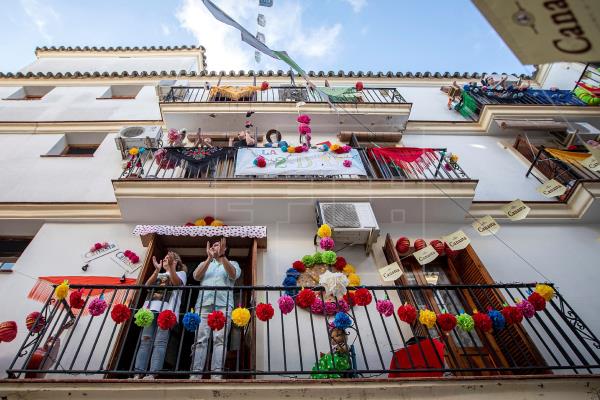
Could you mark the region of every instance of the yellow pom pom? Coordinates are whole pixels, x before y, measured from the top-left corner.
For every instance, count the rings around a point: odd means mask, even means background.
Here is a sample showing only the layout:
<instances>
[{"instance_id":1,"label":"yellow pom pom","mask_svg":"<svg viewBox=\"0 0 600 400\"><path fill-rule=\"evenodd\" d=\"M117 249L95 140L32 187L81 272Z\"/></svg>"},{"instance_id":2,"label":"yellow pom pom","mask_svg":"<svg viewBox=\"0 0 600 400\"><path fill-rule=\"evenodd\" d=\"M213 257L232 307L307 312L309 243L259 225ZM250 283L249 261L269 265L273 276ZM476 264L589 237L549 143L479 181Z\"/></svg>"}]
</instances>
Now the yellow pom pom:
<instances>
[{"instance_id":1,"label":"yellow pom pom","mask_svg":"<svg viewBox=\"0 0 600 400\"><path fill-rule=\"evenodd\" d=\"M206 223L204 219L202 218L198 219L194 222L195 227L196 226L206 226Z\"/></svg>"},{"instance_id":2,"label":"yellow pom pom","mask_svg":"<svg viewBox=\"0 0 600 400\"><path fill-rule=\"evenodd\" d=\"M129 154L134 156L138 154L139 153L139 149L135 147L134 147L129 150Z\"/></svg>"},{"instance_id":3,"label":"yellow pom pom","mask_svg":"<svg viewBox=\"0 0 600 400\"><path fill-rule=\"evenodd\" d=\"M339 149L340 147L340 145L338 144L333 144L330 148L331 151L335 151Z\"/></svg>"},{"instance_id":4,"label":"yellow pom pom","mask_svg":"<svg viewBox=\"0 0 600 400\"><path fill-rule=\"evenodd\" d=\"M454 163L458 162L459 158L460 157L456 154L452 153L450 157L450 161L453 163Z\"/></svg>"},{"instance_id":5,"label":"yellow pom pom","mask_svg":"<svg viewBox=\"0 0 600 400\"><path fill-rule=\"evenodd\" d=\"M346 265L343 269L343 273L347 275L354 274L355 272L355 268L350 264L346 264Z\"/></svg>"},{"instance_id":6,"label":"yellow pom pom","mask_svg":"<svg viewBox=\"0 0 600 400\"><path fill-rule=\"evenodd\" d=\"M239 307L232 311L231 316L233 323L237 326L242 328L248 325L249 322L251 317L250 311L247 308Z\"/></svg>"},{"instance_id":7,"label":"yellow pom pom","mask_svg":"<svg viewBox=\"0 0 600 400\"><path fill-rule=\"evenodd\" d=\"M331 237L332 231L329 225L328 224L324 224L320 226L317 232L317 235L322 238L325 237Z\"/></svg>"},{"instance_id":8,"label":"yellow pom pom","mask_svg":"<svg viewBox=\"0 0 600 400\"><path fill-rule=\"evenodd\" d=\"M358 275L354 273L349 273L348 276L349 286L359 286L361 281L359 276Z\"/></svg>"},{"instance_id":9,"label":"yellow pom pom","mask_svg":"<svg viewBox=\"0 0 600 400\"><path fill-rule=\"evenodd\" d=\"M535 288L535 292L536 292L540 295L547 301L549 301L554 297L555 291L551 286L543 284L537 284Z\"/></svg>"},{"instance_id":10,"label":"yellow pom pom","mask_svg":"<svg viewBox=\"0 0 600 400\"><path fill-rule=\"evenodd\" d=\"M220 220L215 219L210 225L211 226L217 227L220 226L224 226L224 223Z\"/></svg>"},{"instance_id":11,"label":"yellow pom pom","mask_svg":"<svg viewBox=\"0 0 600 400\"><path fill-rule=\"evenodd\" d=\"M433 328L435 326L436 320L436 313L430 310L421 310L419 314L419 322L424 325L429 329Z\"/></svg>"},{"instance_id":12,"label":"yellow pom pom","mask_svg":"<svg viewBox=\"0 0 600 400\"><path fill-rule=\"evenodd\" d=\"M295 153L295 148L294 146L290 146L287 148L287 152L290 153Z\"/></svg>"},{"instance_id":13,"label":"yellow pom pom","mask_svg":"<svg viewBox=\"0 0 600 400\"><path fill-rule=\"evenodd\" d=\"M55 295L58 300L62 300L66 298L68 294L69 288L69 284L67 280L65 280L55 288Z\"/></svg>"}]
</instances>

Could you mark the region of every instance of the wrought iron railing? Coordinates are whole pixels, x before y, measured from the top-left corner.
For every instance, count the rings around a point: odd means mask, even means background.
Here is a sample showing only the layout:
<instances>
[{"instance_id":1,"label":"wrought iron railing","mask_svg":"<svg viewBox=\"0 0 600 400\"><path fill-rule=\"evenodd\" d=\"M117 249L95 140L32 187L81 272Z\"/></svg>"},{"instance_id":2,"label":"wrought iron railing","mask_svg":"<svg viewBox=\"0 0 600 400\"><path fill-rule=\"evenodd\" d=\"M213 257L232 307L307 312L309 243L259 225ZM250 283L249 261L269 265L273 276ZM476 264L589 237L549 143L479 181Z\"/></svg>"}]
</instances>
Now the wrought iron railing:
<instances>
[{"instance_id":1,"label":"wrought iron railing","mask_svg":"<svg viewBox=\"0 0 600 400\"><path fill-rule=\"evenodd\" d=\"M484 314L489 308L500 309L503 303L514 304L527 297L536 284L515 283L484 285L365 286L373 299L368 305L350 306L341 298L325 298L321 287L312 288L321 302L332 303L333 307L302 308L293 304L286 315L278 309L278 299L286 293L295 296L300 287L239 286L231 288L190 286L176 288L160 286L71 286L83 290L83 309L71 309L67 302L48 297L7 371L10 378L54 378L62 376L93 378L127 378L136 375L154 374L161 378L186 378L190 376L222 376L228 378L280 377L284 378L347 377L351 378L462 375L541 374L595 374L600 372L600 341L558 291L544 308L513 324L487 332L477 327L471 330L452 329L443 332L440 320L428 329L418 321L411 324L400 320L395 308L406 301L417 308L458 314L465 312L472 314L474 307ZM120 325L113 322L112 311L118 297L135 313L147 299L159 294L180 296L179 323L171 328L164 361L153 369L137 362L142 339L142 329L133 322L133 315ZM204 330L203 339L199 339L199 330L182 329L183 314L197 304L196 310L212 311L204 308L210 299L216 299L218 290L226 292L223 315L231 315L233 305L241 304L251 312L250 322L243 327L226 324L220 331ZM211 370L210 365L195 368L191 345L201 341L211 348L217 333L224 338L225 350L212 356L222 361L223 370ZM351 323L335 341L329 339L336 312L346 313ZM101 294L109 307L100 315L92 316L85 312L94 297ZM259 303L270 303L276 311L271 320L257 320L256 308ZM313 368L327 353L344 360L327 370ZM393 314L386 316L377 309L376 301L388 299L394 303ZM154 330L151 337L152 349L158 330Z\"/></svg>"},{"instance_id":2,"label":"wrought iron railing","mask_svg":"<svg viewBox=\"0 0 600 400\"><path fill-rule=\"evenodd\" d=\"M327 103L327 99L323 94L316 90L298 86L288 86L270 87L265 90L259 90L235 100L221 94L213 91L212 95L210 89L203 87L177 86L179 87L172 87L167 94L160 100L165 103L194 103L217 102L229 102L233 101L244 102L288 102ZM335 103L368 103L375 104L408 103L396 88L365 88L354 96L346 96L330 97L330 100Z\"/></svg>"},{"instance_id":3,"label":"wrought iron railing","mask_svg":"<svg viewBox=\"0 0 600 400\"><path fill-rule=\"evenodd\" d=\"M118 179L165 179L226 180L230 179L241 180L342 180L402 180L406 181L415 180L469 180L468 176L456 162L452 162L447 149L443 148L434 149L424 152L423 156L412 162L403 162L395 163L390 159L372 156L367 149L359 148L357 150L366 171L366 176L349 174L335 175L319 175L318 166L308 175L269 175L235 176L235 169L237 153L236 148L224 148L213 156L196 161L180 156L184 148L147 148L144 152L137 155L127 161L124 169ZM186 148L186 153L194 150L194 148Z\"/></svg>"}]
</instances>

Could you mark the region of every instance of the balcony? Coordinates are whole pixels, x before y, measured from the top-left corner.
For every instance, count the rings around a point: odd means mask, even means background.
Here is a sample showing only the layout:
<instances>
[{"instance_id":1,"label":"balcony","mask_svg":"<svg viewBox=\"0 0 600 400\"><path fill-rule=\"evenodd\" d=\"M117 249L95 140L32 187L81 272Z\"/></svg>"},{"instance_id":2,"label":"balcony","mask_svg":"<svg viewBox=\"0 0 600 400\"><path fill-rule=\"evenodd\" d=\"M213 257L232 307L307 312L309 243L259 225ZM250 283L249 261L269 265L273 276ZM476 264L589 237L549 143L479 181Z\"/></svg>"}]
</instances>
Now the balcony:
<instances>
[{"instance_id":1,"label":"balcony","mask_svg":"<svg viewBox=\"0 0 600 400\"><path fill-rule=\"evenodd\" d=\"M100 285L70 286L83 291L83 309L71 309L66 301L56 301L50 293L32 326L41 328L25 338L6 373L13 379L56 379L67 376L71 379L97 380L130 378L135 374L156 373L160 379L186 379L192 374L201 374L204 378L219 376L229 379L262 379L351 378L355 381L377 377L382 383L390 378L427 377L431 378L521 375L584 375L600 373L600 342L558 291L542 310L519 322L489 331L452 329L444 332L439 322L427 328L419 322L409 323L401 321L395 312L387 317L376 311L376 300L390 299L396 307L407 302L422 310L426 308L437 313L446 312L457 315L465 311L499 309L505 304L516 304L534 290L535 283L511 283L513 284L374 286L365 287L373 299L368 305L348 307L339 299L325 299L322 287L312 288L322 302L335 305L329 314L294 305L285 316L278 308L277 300L286 293L294 295L302 288L258 286L214 287L188 286L176 289L160 286L119 285L107 286ZM198 301L200 305L208 298L214 298L217 290L225 290L229 298L251 310L250 322L242 328L227 324L222 328L227 348L221 353L223 370L192 370L193 360L190 348L197 339L196 332L183 329L181 322L184 314ZM171 330L163 366L157 371L134 367L142 338L141 329L129 318L119 325L109 315L116 304L122 302L135 314L149 295L169 293L182 297L178 323ZM337 343L339 351L334 352L330 339L330 327L337 312L346 313L351 324ZM109 308L93 318L86 310L90 301L102 295ZM275 309L274 317L266 321L257 320L256 305L262 302L272 304ZM344 361L327 370L313 368L324 355L332 353ZM208 344L213 342L214 332L209 330ZM45 323L38 325L43 316Z\"/></svg>"},{"instance_id":2,"label":"balcony","mask_svg":"<svg viewBox=\"0 0 600 400\"><path fill-rule=\"evenodd\" d=\"M253 86L245 87L214 87L210 89L202 87L190 86L186 87L173 87L161 98L160 105L161 111L167 126L179 129L186 128L192 131L201 126L204 132L221 132L231 126L244 126L247 111L254 111L253 122L255 127L264 132L274 127L283 132L296 130L295 117L299 111L310 114L314 121L312 128L314 133L329 133L333 131L346 130L363 131L367 125L370 130L378 132L399 132L403 130L410 113L411 106L395 88L364 88L360 93L348 88L348 93L328 97L330 101L318 91L298 86L287 86L273 87L263 90Z\"/></svg>"}]
</instances>

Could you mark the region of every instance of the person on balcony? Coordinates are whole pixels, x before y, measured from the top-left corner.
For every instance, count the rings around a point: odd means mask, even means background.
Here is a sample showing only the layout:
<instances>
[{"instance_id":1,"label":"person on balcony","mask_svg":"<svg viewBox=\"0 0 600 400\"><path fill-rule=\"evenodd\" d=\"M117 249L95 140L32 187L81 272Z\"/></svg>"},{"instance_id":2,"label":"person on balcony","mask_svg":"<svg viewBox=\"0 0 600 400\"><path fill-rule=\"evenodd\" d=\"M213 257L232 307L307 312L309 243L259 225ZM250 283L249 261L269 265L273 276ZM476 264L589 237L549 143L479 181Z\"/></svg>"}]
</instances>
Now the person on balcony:
<instances>
[{"instance_id":1,"label":"person on balcony","mask_svg":"<svg viewBox=\"0 0 600 400\"><path fill-rule=\"evenodd\" d=\"M152 311L155 315L152 325L143 329L141 340L135 362L134 370L139 373L136 377L143 378L141 372L148 370L154 374L162 369L168 344L170 331L157 328L157 316L163 310L172 310L178 318L181 299L181 290L169 290L168 287L175 286L185 286L187 279L187 268L177 253L169 251L160 264L154 256L152 260L155 268L152 274L145 283L145 285L155 285L165 287L165 289L155 289L149 293L144 306ZM155 375L148 375L143 379L153 379Z\"/></svg>"},{"instance_id":2,"label":"person on balcony","mask_svg":"<svg viewBox=\"0 0 600 400\"><path fill-rule=\"evenodd\" d=\"M197 298L195 309L200 311L201 320L197 334L197 340L192 349L192 370L200 372L204 370L208 349L208 345L211 331L207 323L208 314L214 311L221 311L226 317L225 328L212 332L212 357L210 371L219 372L223 370L223 362L226 350L226 339L225 334L230 331L230 314L234 304L233 291L227 290L201 290ZM238 262L228 259L227 254L226 240L222 238L211 245L208 241L206 247L207 256L206 260L200 263L193 273L194 279L200 282L200 286L210 286L233 287L236 280L242 275ZM200 379L202 374L192 375L190 379ZM221 379L222 375L212 375L211 377Z\"/></svg>"}]
</instances>

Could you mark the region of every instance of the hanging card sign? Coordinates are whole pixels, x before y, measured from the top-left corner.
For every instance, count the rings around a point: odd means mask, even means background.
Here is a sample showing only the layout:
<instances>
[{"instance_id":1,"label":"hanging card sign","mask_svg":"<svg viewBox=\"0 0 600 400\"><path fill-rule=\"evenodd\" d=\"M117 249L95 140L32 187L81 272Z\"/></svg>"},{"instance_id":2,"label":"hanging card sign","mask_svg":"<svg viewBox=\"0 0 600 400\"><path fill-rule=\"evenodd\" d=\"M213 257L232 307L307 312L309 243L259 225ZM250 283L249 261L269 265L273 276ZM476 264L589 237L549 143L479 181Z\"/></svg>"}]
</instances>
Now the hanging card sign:
<instances>
[{"instance_id":1,"label":"hanging card sign","mask_svg":"<svg viewBox=\"0 0 600 400\"><path fill-rule=\"evenodd\" d=\"M94 251L89 250L85 253L82 256L85 262L88 262L114 252L118 250L118 246L114 243L107 243L107 245L106 246Z\"/></svg>"},{"instance_id":2,"label":"hanging card sign","mask_svg":"<svg viewBox=\"0 0 600 400\"><path fill-rule=\"evenodd\" d=\"M596 172L600 172L600 162L593 156L591 156L581 161L581 164L585 167L591 171Z\"/></svg>"},{"instance_id":3,"label":"hanging card sign","mask_svg":"<svg viewBox=\"0 0 600 400\"><path fill-rule=\"evenodd\" d=\"M482 236L487 236L494 235L500 230L500 226L492 217L488 215L481 218L475 221L472 225L475 230Z\"/></svg>"},{"instance_id":4,"label":"hanging card sign","mask_svg":"<svg viewBox=\"0 0 600 400\"><path fill-rule=\"evenodd\" d=\"M563 195L566 192L567 188L559 182L554 179L551 179L536 189L539 193L546 197L550 198Z\"/></svg>"},{"instance_id":5,"label":"hanging card sign","mask_svg":"<svg viewBox=\"0 0 600 400\"><path fill-rule=\"evenodd\" d=\"M420 265L424 265L429 263L436 259L439 255L437 251L430 245L429 245L424 248L420 250L413 253L413 255L417 261Z\"/></svg>"},{"instance_id":6,"label":"hanging card sign","mask_svg":"<svg viewBox=\"0 0 600 400\"><path fill-rule=\"evenodd\" d=\"M111 257L113 261L123 269L126 273L130 274L136 271L142 266L142 262L140 261L137 263L132 263L130 259L125 256L124 252L120 251L117 252Z\"/></svg>"},{"instance_id":7,"label":"hanging card sign","mask_svg":"<svg viewBox=\"0 0 600 400\"><path fill-rule=\"evenodd\" d=\"M402 276L403 272L401 267L397 261L393 263L381 268L378 270L381 277L384 282L390 282L394 281L398 279Z\"/></svg>"},{"instance_id":8,"label":"hanging card sign","mask_svg":"<svg viewBox=\"0 0 600 400\"><path fill-rule=\"evenodd\" d=\"M524 202L519 199L517 199L502 207L502 210L509 219L513 221L521 220L526 218L531 209Z\"/></svg>"},{"instance_id":9,"label":"hanging card sign","mask_svg":"<svg viewBox=\"0 0 600 400\"><path fill-rule=\"evenodd\" d=\"M273 0L259 0L259 6L268 7L272 7L273 5Z\"/></svg>"},{"instance_id":10,"label":"hanging card sign","mask_svg":"<svg viewBox=\"0 0 600 400\"><path fill-rule=\"evenodd\" d=\"M266 19L264 15L265 14L258 14L257 19L257 24L262 27L265 27L266 25Z\"/></svg>"},{"instance_id":11,"label":"hanging card sign","mask_svg":"<svg viewBox=\"0 0 600 400\"><path fill-rule=\"evenodd\" d=\"M465 249L470 243L470 240L466 234L461 230L460 230L448 235L444 236L442 239L448 246L451 249L456 251Z\"/></svg>"}]
</instances>

